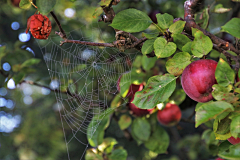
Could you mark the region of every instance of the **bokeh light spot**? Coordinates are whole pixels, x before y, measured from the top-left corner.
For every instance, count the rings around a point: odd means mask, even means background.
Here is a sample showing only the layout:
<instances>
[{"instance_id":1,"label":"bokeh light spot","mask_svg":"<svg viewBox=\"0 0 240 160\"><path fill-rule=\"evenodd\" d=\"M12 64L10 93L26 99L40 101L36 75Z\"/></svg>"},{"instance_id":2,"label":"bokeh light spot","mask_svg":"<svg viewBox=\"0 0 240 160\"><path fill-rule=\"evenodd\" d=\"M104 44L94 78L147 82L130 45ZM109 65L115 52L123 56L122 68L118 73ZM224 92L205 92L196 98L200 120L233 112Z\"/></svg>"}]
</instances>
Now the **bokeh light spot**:
<instances>
[{"instance_id":1,"label":"bokeh light spot","mask_svg":"<svg viewBox=\"0 0 240 160\"><path fill-rule=\"evenodd\" d=\"M26 96L23 98L23 102L28 105L32 104L33 100L31 96Z\"/></svg>"},{"instance_id":2,"label":"bokeh light spot","mask_svg":"<svg viewBox=\"0 0 240 160\"><path fill-rule=\"evenodd\" d=\"M68 9L65 9L64 13L66 17L70 18L74 16L75 14L75 10L71 8L66 8Z\"/></svg>"},{"instance_id":3,"label":"bokeh light spot","mask_svg":"<svg viewBox=\"0 0 240 160\"><path fill-rule=\"evenodd\" d=\"M4 107L5 106L7 102L5 98L0 98L0 107Z\"/></svg>"},{"instance_id":4,"label":"bokeh light spot","mask_svg":"<svg viewBox=\"0 0 240 160\"><path fill-rule=\"evenodd\" d=\"M16 88L15 83L13 79L10 79L7 84L7 87L10 89L15 89Z\"/></svg>"},{"instance_id":5,"label":"bokeh light spot","mask_svg":"<svg viewBox=\"0 0 240 160\"><path fill-rule=\"evenodd\" d=\"M0 89L0 96L5 96L7 93L7 89L3 87L1 88Z\"/></svg>"},{"instance_id":6,"label":"bokeh light spot","mask_svg":"<svg viewBox=\"0 0 240 160\"><path fill-rule=\"evenodd\" d=\"M30 40L30 34L29 33L25 34L27 33L23 33L19 34L19 40L22 42L26 42Z\"/></svg>"},{"instance_id":7,"label":"bokeh light spot","mask_svg":"<svg viewBox=\"0 0 240 160\"><path fill-rule=\"evenodd\" d=\"M5 62L4 64L3 62L3 69L6 71L10 71L11 69L11 67L9 63Z\"/></svg>"},{"instance_id":8,"label":"bokeh light spot","mask_svg":"<svg viewBox=\"0 0 240 160\"><path fill-rule=\"evenodd\" d=\"M33 50L29 47L27 47L26 50L30 52L35 56L35 54Z\"/></svg>"},{"instance_id":9,"label":"bokeh light spot","mask_svg":"<svg viewBox=\"0 0 240 160\"><path fill-rule=\"evenodd\" d=\"M14 107L14 102L13 101L9 99L8 101L7 99L6 107L9 109L13 109Z\"/></svg>"},{"instance_id":10,"label":"bokeh light spot","mask_svg":"<svg viewBox=\"0 0 240 160\"><path fill-rule=\"evenodd\" d=\"M59 87L59 82L56 80L52 80L50 84L50 88L53 89L58 89Z\"/></svg>"},{"instance_id":11,"label":"bokeh light spot","mask_svg":"<svg viewBox=\"0 0 240 160\"><path fill-rule=\"evenodd\" d=\"M12 132L14 128L18 127L21 121L21 116L19 115L12 116L11 114L6 114L6 113L2 111L1 113L0 111L0 121L1 123L0 128L0 132L3 132L8 133Z\"/></svg>"},{"instance_id":12,"label":"bokeh light spot","mask_svg":"<svg viewBox=\"0 0 240 160\"><path fill-rule=\"evenodd\" d=\"M43 95L47 95L50 94L51 91L50 90L46 88L42 88L41 91Z\"/></svg>"},{"instance_id":13,"label":"bokeh light spot","mask_svg":"<svg viewBox=\"0 0 240 160\"><path fill-rule=\"evenodd\" d=\"M14 30L18 30L20 28L20 24L18 22L14 22L11 24L11 28Z\"/></svg>"}]
</instances>

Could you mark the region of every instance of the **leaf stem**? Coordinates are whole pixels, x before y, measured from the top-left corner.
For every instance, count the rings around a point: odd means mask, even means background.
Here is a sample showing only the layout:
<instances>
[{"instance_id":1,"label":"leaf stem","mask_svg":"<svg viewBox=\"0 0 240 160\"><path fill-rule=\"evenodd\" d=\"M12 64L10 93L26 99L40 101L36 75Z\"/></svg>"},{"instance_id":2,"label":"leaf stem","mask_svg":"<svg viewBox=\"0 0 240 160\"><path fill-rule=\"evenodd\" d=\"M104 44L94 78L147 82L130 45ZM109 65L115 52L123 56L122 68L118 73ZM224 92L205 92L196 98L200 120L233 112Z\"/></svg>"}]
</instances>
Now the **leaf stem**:
<instances>
[{"instance_id":1,"label":"leaf stem","mask_svg":"<svg viewBox=\"0 0 240 160\"><path fill-rule=\"evenodd\" d=\"M151 23L154 24L159 31L164 34L165 32L162 28L155 23Z\"/></svg>"}]
</instances>

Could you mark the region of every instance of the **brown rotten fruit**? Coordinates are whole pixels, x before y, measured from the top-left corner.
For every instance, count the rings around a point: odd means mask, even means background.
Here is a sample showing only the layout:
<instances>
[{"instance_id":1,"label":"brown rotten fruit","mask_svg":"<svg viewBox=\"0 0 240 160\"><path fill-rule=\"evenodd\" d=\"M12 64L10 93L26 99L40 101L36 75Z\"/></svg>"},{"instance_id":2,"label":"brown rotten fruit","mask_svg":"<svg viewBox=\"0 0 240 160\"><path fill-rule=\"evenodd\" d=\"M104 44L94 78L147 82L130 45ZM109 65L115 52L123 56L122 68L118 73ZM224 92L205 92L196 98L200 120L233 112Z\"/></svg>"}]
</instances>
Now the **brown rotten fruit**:
<instances>
[{"instance_id":1,"label":"brown rotten fruit","mask_svg":"<svg viewBox=\"0 0 240 160\"><path fill-rule=\"evenodd\" d=\"M163 110L159 110L157 114L157 118L160 124L161 123L162 125L169 126L173 126L177 124L180 120L182 115L179 106L175 104L167 103L164 109Z\"/></svg>"},{"instance_id":2,"label":"brown rotten fruit","mask_svg":"<svg viewBox=\"0 0 240 160\"><path fill-rule=\"evenodd\" d=\"M134 115L139 116L144 116L148 114L151 114L152 113L154 109L142 109L138 108L135 104L131 103L134 99L134 96L130 101L129 105L128 105L130 110L131 110Z\"/></svg>"},{"instance_id":3,"label":"brown rotten fruit","mask_svg":"<svg viewBox=\"0 0 240 160\"><path fill-rule=\"evenodd\" d=\"M212 86L217 83L215 77L215 71L217 66L217 62L213 60L207 59L203 59L205 60L198 60L193 62L185 68L182 74L181 81L182 86L186 94L192 99L198 102L207 102L213 99L213 97L211 93L212 91Z\"/></svg>"},{"instance_id":4,"label":"brown rotten fruit","mask_svg":"<svg viewBox=\"0 0 240 160\"><path fill-rule=\"evenodd\" d=\"M47 16L43 16L42 14L36 14L32 15L32 16L28 18L27 24L27 28L26 32L27 34L29 29L31 33L34 38L39 39L47 39L50 34L52 28L51 23L51 22Z\"/></svg>"}]
</instances>

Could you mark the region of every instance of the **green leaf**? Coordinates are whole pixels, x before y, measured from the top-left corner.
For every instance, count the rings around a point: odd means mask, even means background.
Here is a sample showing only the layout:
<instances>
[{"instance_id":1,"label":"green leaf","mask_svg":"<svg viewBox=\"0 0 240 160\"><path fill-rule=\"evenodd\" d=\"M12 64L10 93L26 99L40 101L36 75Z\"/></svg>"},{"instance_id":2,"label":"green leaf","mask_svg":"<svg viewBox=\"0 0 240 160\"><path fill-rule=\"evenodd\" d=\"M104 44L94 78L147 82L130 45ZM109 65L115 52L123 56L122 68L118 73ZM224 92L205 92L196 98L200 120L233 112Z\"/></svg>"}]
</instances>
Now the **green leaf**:
<instances>
[{"instance_id":1,"label":"green leaf","mask_svg":"<svg viewBox=\"0 0 240 160\"><path fill-rule=\"evenodd\" d=\"M126 97L127 93L128 93L130 85L131 85L131 72L127 72L129 73L124 73L121 77L119 85L120 89L120 94L122 97Z\"/></svg>"},{"instance_id":2,"label":"green leaf","mask_svg":"<svg viewBox=\"0 0 240 160\"><path fill-rule=\"evenodd\" d=\"M38 11L42 14L45 15L49 13L51 11L52 11L57 1L58 0L36 0L36 6L38 7Z\"/></svg>"},{"instance_id":3,"label":"green leaf","mask_svg":"<svg viewBox=\"0 0 240 160\"><path fill-rule=\"evenodd\" d=\"M25 73L21 72L16 74L13 76L13 79L15 83L15 85L19 84L24 78L25 77Z\"/></svg>"},{"instance_id":4,"label":"green leaf","mask_svg":"<svg viewBox=\"0 0 240 160\"><path fill-rule=\"evenodd\" d=\"M127 128L131 125L132 121L131 117L125 114L121 116L118 122L120 129L123 130Z\"/></svg>"},{"instance_id":5,"label":"green leaf","mask_svg":"<svg viewBox=\"0 0 240 160\"><path fill-rule=\"evenodd\" d=\"M143 44L142 49L141 47L142 54L147 55L145 54L151 53L154 49L154 43L155 39L149 39L151 40L146 40Z\"/></svg>"},{"instance_id":6,"label":"green leaf","mask_svg":"<svg viewBox=\"0 0 240 160\"><path fill-rule=\"evenodd\" d=\"M138 55L135 59L132 64L133 67L140 68L142 64L141 65L142 60L142 56L140 55Z\"/></svg>"},{"instance_id":7,"label":"green leaf","mask_svg":"<svg viewBox=\"0 0 240 160\"><path fill-rule=\"evenodd\" d=\"M220 54L218 51L214 50L213 49L209 55L211 58L217 58L221 55Z\"/></svg>"},{"instance_id":8,"label":"green leaf","mask_svg":"<svg viewBox=\"0 0 240 160\"><path fill-rule=\"evenodd\" d=\"M92 16L94 18L96 18L102 14L103 10L103 8L101 7L97 7L94 12Z\"/></svg>"},{"instance_id":9,"label":"green leaf","mask_svg":"<svg viewBox=\"0 0 240 160\"><path fill-rule=\"evenodd\" d=\"M212 102L203 103L198 107L195 109L196 113L195 120L196 118L196 122L195 127L198 127L199 125L208 121L215 118L218 115L228 110L234 111L232 110L234 110L233 106L229 103L222 101L218 101L214 102L210 101Z\"/></svg>"},{"instance_id":10,"label":"green leaf","mask_svg":"<svg viewBox=\"0 0 240 160\"><path fill-rule=\"evenodd\" d=\"M177 47L175 43L171 42L167 42L164 38L160 37L156 39L154 43L154 47L155 55L159 58L165 58L170 56L176 51Z\"/></svg>"},{"instance_id":11,"label":"green leaf","mask_svg":"<svg viewBox=\"0 0 240 160\"><path fill-rule=\"evenodd\" d=\"M222 52L219 57L220 58L221 58L225 61L227 61L227 58L226 57ZM238 56L237 55L236 53L229 50L227 52L234 56ZM234 64L236 62L234 61L230 64ZM232 57L231 60L233 60Z\"/></svg>"},{"instance_id":12,"label":"green leaf","mask_svg":"<svg viewBox=\"0 0 240 160\"><path fill-rule=\"evenodd\" d=\"M218 134L224 135L229 133L230 131L230 127L229 123L230 125L231 121L229 118L229 117L225 117L224 119L220 119L216 118L214 122L213 129L214 127L214 132L216 132Z\"/></svg>"},{"instance_id":13,"label":"green leaf","mask_svg":"<svg viewBox=\"0 0 240 160\"><path fill-rule=\"evenodd\" d=\"M232 18L232 19L223 26L222 25L222 30L220 31L226 32L237 38L240 38L240 27L239 29L240 23L240 18Z\"/></svg>"},{"instance_id":14,"label":"green leaf","mask_svg":"<svg viewBox=\"0 0 240 160\"><path fill-rule=\"evenodd\" d=\"M184 52L186 52L190 54L192 54L191 50L192 42L187 42L182 48L181 50Z\"/></svg>"},{"instance_id":15,"label":"green leaf","mask_svg":"<svg viewBox=\"0 0 240 160\"><path fill-rule=\"evenodd\" d=\"M21 64L21 68L28 67L33 66L31 65L38 64L41 60L40 59L32 58L25 61L25 62Z\"/></svg>"},{"instance_id":16,"label":"green leaf","mask_svg":"<svg viewBox=\"0 0 240 160\"><path fill-rule=\"evenodd\" d=\"M213 131L210 129L208 129L204 131L202 135L201 139L205 140L205 143L208 145L212 144L217 145L219 141L218 139L217 141Z\"/></svg>"},{"instance_id":17,"label":"green leaf","mask_svg":"<svg viewBox=\"0 0 240 160\"><path fill-rule=\"evenodd\" d=\"M111 2L113 0L101 0L98 4L101 6L108 6Z\"/></svg>"},{"instance_id":18,"label":"green leaf","mask_svg":"<svg viewBox=\"0 0 240 160\"><path fill-rule=\"evenodd\" d=\"M155 130L152 133L152 134L148 140L144 144L149 150L159 154L166 153L168 147L170 142L170 139L167 133L161 126L157 126Z\"/></svg>"},{"instance_id":19,"label":"green leaf","mask_svg":"<svg viewBox=\"0 0 240 160\"><path fill-rule=\"evenodd\" d=\"M229 141L225 140L227 141L223 141L219 146L219 153L223 152L229 149L229 147L232 145Z\"/></svg>"},{"instance_id":20,"label":"green leaf","mask_svg":"<svg viewBox=\"0 0 240 160\"><path fill-rule=\"evenodd\" d=\"M88 141L91 146L95 147L101 144L103 140L104 134L104 130L108 127L110 120L110 114L114 111L110 108L106 110L103 113L97 114L93 117L89 125L88 124L87 133L87 137Z\"/></svg>"},{"instance_id":21,"label":"green leaf","mask_svg":"<svg viewBox=\"0 0 240 160\"><path fill-rule=\"evenodd\" d=\"M230 130L233 137L235 138L239 137L240 131L240 114L239 116L233 117L232 120L230 127Z\"/></svg>"},{"instance_id":22,"label":"green leaf","mask_svg":"<svg viewBox=\"0 0 240 160\"><path fill-rule=\"evenodd\" d=\"M223 13L228 12L232 9L230 8L224 8L222 4L217 4L214 8L214 12L217 13Z\"/></svg>"},{"instance_id":23,"label":"green leaf","mask_svg":"<svg viewBox=\"0 0 240 160\"><path fill-rule=\"evenodd\" d=\"M6 46L1 46L0 49L0 70L2 68L1 61L1 60L7 53L6 51L5 53Z\"/></svg>"},{"instance_id":24,"label":"green leaf","mask_svg":"<svg viewBox=\"0 0 240 160\"><path fill-rule=\"evenodd\" d=\"M126 160L127 158L127 151L124 149L115 149L111 154L109 157L108 155L109 159L110 160Z\"/></svg>"},{"instance_id":25,"label":"green leaf","mask_svg":"<svg viewBox=\"0 0 240 160\"><path fill-rule=\"evenodd\" d=\"M138 92L135 94L133 103L137 106L142 109L150 109L154 108L157 104L161 103L168 99L172 94L176 87L176 78L178 77L173 77L175 76L168 74L166 74L162 76L159 75L151 77L148 81L147 84L143 90Z\"/></svg>"},{"instance_id":26,"label":"green leaf","mask_svg":"<svg viewBox=\"0 0 240 160\"><path fill-rule=\"evenodd\" d=\"M111 108L114 109L118 107L122 104L122 98L120 94L117 94L114 98L111 103Z\"/></svg>"},{"instance_id":27,"label":"green leaf","mask_svg":"<svg viewBox=\"0 0 240 160\"><path fill-rule=\"evenodd\" d=\"M31 3L29 3L33 0L21 0L19 4L19 7L23 9L29 9L31 7Z\"/></svg>"},{"instance_id":28,"label":"green leaf","mask_svg":"<svg viewBox=\"0 0 240 160\"><path fill-rule=\"evenodd\" d=\"M142 33L143 37L146 37L148 39L153 39L158 38L156 37L160 34L158 33L143 33L145 32Z\"/></svg>"},{"instance_id":29,"label":"green leaf","mask_svg":"<svg viewBox=\"0 0 240 160\"><path fill-rule=\"evenodd\" d=\"M201 23L201 27L204 29L208 29L207 28L209 24L209 17L210 19L209 12L209 8L205 8L203 11L201 17L200 15L201 22L198 23Z\"/></svg>"},{"instance_id":30,"label":"green leaf","mask_svg":"<svg viewBox=\"0 0 240 160\"><path fill-rule=\"evenodd\" d=\"M169 59L166 63L166 68L169 73L175 76L177 76L181 75L183 71L191 62L190 59L191 61L191 55L186 52L178 52L180 53L176 53L173 57L174 58Z\"/></svg>"},{"instance_id":31,"label":"green leaf","mask_svg":"<svg viewBox=\"0 0 240 160\"><path fill-rule=\"evenodd\" d=\"M98 154L93 151L95 149L90 148L92 149L88 149L86 152L85 156L85 160L104 160L102 156Z\"/></svg>"},{"instance_id":32,"label":"green leaf","mask_svg":"<svg viewBox=\"0 0 240 160\"><path fill-rule=\"evenodd\" d=\"M134 9L127 9L122 11L117 14L116 15L113 20L112 24L109 25L113 27L113 28L128 32L132 33L133 32L138 32L142 31L146 29L150 26L152 22L148 15L145 13L141 11Z\"/></svg>"},{"instance_id":33,"label":"green leaf","mask_svg":"<svg viewBox=\"0 0 240 160\"><path fill-rule=\"evenodd\" d=\"M205 55L206 55L212 50L213 46L213 44L211 40L208 36L204 35L202 31L198 30L194 29L196 30L192 29L194 30L192 31L195 38L193 42L192 41L191 51L195 56L201 58Z\"/></svg>"},{"instance_id":34,"label":"green leaf","mask_svg":"<svg viewBox=\"0 0 240 160\"><path fill-rule=\"evenodd\" d=\"M180 105L185 99L186 98L186 94L184 90L182 89L176 89L173 93L169 98L169 102L174 102L174 104Z\"/></svg>"},{"instance_id":35,"label":"green leaf","mask_svg":"<svg viewBox=\"0 0 240 160\"><path fill-rule=\"evenodd\" d=\"M134 135L139 139L143 141L147 141L150 135L151 131L151 127L149 123L145 118L139 118L141 117L134 119L133 123L132 124L132 132L134 132Z\"/></svg>"},{"instance_id":36,"label":"green leaf","mask_svg":"<svg viewBox=\"0 0 240 160\"><path fill-rule=\"evenodd\" d=\"M131 131L131 134L133 138L136 142L138 146L142 144L144 142L138 138L133 131L132 133ZM132 127L131 128L132 130Z\"/></svg>"},{"instance_id":37,"label":"green leaf","mask_svg":"<svg viewBox=\"0 0 240 160\"><path fill-rule=\"evenodd\" d=\"M225 101L229 103L232 103L238 100L239 99L238 97L233 94L235 93L230 93L232 87L224 87L218 84L215 84L211 87L213 88L212 95L214 98L215 99L221 101L221 100Z\"/></svg>"},{"instance_id":38,"label":"green leaf","mask_svg":"<svg viewBox=\"0 0 240 160\"><path fill-rule=\"evenodd\" d=\"M144 70L149 71L153 66L154 68L155 63L157 59L157 57L149 57L148 59L148 57L144 55L142 58L142 66Z\"/></svg>"},{"instance_id":39,"label":"green leaf","mask_svg":"<svg viewBox=\"0 0 240 160\"><path fill-rule=\"evenodd\" d=\"M184 28L186 21L178 21L176 22L169 27L169 31L174 34L181 34Z\"/></svg>"},{"instance_id":40,"label":"green leaf","mask_svg":"<svg viewBox=\"0 0 240 160\"><path fill-rule=\"evenodd\" d=\"M232 145L228 148L230 149L218 154L219 157L224 158L230 160L240 160L240 144L235 144L237 145Z\"/></svg>"},{"instance_id":41,"label":"green leaf","mask_svg":"<svg viewBox=\"0 0 240 160\"><path fill-rule=\"evenodd\" d=\"M173 40L174 42L177 46L179 50L182 50L183 46L187 44L188 42L192 42L191 41L186 35L180 34L175 34L171 37L173 37ZM190 47L191 49L191 46Z\"/></svg>"},{"instance_id":42,"label":"green leaf","mask_svg":"<svg viewBox=\"0 0 240 160\"><path fill-rule=\"evenodd\" d=\"M229 118L229 115L230 111L226 111L218 115L214 121L213 125L213 129L216 139L223 140L225 140L231 137L230 128L229 128L231 121Z\"/></svg>"},{"instance_id":43,"label":"green leaf","mask_svg":"<svg viewBox=\"0 0 240 160\"><path fill-rule=\"evenodd\" d=\"M229 85L234 83L235 77L235 73L228 64L229 63L225 62L222 58L220 58L218 64L216 68L215 75L217 81L219 85L221 85L225 87Z\"/></svg>"},{"instance_id":44,"label":"green leaf","mask_svg":"<svg viewBox=\"0 0 240 160\"><path fill-rule=\"evenodd\" d=\"M156 14L158 24L157 24L160 28L165 29L169 28L173 23L173 19L174 20L173 16L166 13L162 14L158 13L159 14Z\"/></svg>"},{"instance_id":45,"label":"green leaf","mask_svg":"<svg viewBox=\"0 0 240 160\"><path fill-rule=\"evenodd\" d=\"M119 142L115 141L117 140L111 137L108 137L104 139L102 143L98 146L98 150L102 152L104 152L104 151L108 153L112 153L111 152L114 146L115 145Z\"/></svg>"}]
</instances>

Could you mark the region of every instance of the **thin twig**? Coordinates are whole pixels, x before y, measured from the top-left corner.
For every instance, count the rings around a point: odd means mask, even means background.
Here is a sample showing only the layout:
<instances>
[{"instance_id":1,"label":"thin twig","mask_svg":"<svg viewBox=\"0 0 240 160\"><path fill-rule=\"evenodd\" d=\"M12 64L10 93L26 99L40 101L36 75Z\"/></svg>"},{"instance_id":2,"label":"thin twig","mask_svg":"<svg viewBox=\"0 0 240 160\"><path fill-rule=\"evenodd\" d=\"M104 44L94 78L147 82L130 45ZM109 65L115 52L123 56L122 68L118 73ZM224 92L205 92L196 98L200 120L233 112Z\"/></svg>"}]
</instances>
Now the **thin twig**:
<instances>
[{"instance_id":1,"label":"thin twig","mask_svg":"<svg viewBox=\"0 0 240 160\"><path fill-rule=\"evenodd\" d=\"M60 32L58 34L61 38L65 40L66 39L67 39L66 35L64 30L62 29L61 24L57 18L57 17L53 11L50 12L50 13L54 19L56 23L58 26Z\"/></svg>"},{"instance_id":2,"label":"thin twig","mask_svg":"<svg viewBox=\"0 0 240 160\"><path fill-rule=\"evenodd\" d=\"M136 47L138 45L147 40L147 38L145 37L140 39L139 39L132 44L131 47L132 48Z\"/></svg>"},{"instance_id":3,"label":"thin twig","mask_svg":"<svg viewBox=\"0 0 240 160\"><path fill-rule=\"evenodd\" d=\"M92 46L98 46L111 47L115 47L115 45L111 43L97 43L84 41L74 40L65 39L67 40L61 41L60 47L61 46L65 43L69 43L80 44Z\"/></svg>"},{"instance_id":4,"label":"thin twig","mask_svg":"<svg viewBox=\"0 0 240 160\"><path fill-rule=\"evenodd\" d=\"M238 55L239 56L235 56L231 54L223 49L219 47L215 44L213 44L213 48L221 53L222 53L228 58L230 58L236 62L235 69L236 72L238 73L240 66L240 56ZM229 65L231 65L230 63Z\"/></svg>"},{"instance_id":5,"label":"thin twig","mask_svg":"<svg viewBox=\"0 0 240 160\"><path fill-rule=\"evenodd\" d=\"M240 51L234 47L234 45L226 41L225 41L218 37L203 29L197 25L194 19L194 13L196 12L196 8L199 3L203 1L201 0L186 0L184 6L185 13L184 15L184 19L186 22L184 30L189 34L191 34L192 30L192 28L196 28L200 30L211 39L213 43L218 45L220 44L224 50L230 50L234 52L238 55L240 55Z\"/></svg>"}]
</instances>

